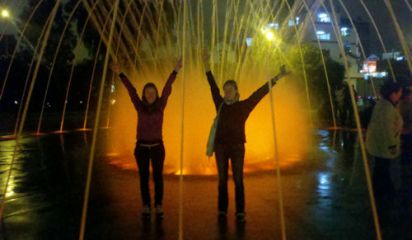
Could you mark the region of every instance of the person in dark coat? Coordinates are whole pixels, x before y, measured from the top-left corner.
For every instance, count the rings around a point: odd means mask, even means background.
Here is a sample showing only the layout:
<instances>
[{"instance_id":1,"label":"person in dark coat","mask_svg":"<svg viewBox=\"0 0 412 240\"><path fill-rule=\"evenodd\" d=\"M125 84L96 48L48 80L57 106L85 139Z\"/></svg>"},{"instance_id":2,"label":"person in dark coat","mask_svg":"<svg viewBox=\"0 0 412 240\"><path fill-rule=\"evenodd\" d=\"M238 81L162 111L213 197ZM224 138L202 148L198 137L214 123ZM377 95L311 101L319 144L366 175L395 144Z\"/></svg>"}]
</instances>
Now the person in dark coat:
<instances>
[{"instance_id":1,"label":"person in dark coat","mask_svg":"<svg viewBox=\"0 0 412 240\"><path fill-rule=\"evenodd\" d=\"M220 90L210 69L209 62L209 54L205 52L204 61L207 79L210 86L211 92L217 115L209 137L207 154L211 156L212 152L215 152L219 180L218 187L218 217L226 217L228 206L228 193L227 184L229 160L231 161L232 172L235 185L236 213L236 219L242 223L245 219L245 203L243 177L243 171L245 151L244 143L246 142L245 131L245 124L250 114L263 97L269 93L271 87L275 85L277 80L287 73L283 69L280 74L264 84L248 97L244 100L240 100L238 88L236 81L232 80L226 81L223 86L224 96L220 95Z\"/></svg>"}]
</instances>

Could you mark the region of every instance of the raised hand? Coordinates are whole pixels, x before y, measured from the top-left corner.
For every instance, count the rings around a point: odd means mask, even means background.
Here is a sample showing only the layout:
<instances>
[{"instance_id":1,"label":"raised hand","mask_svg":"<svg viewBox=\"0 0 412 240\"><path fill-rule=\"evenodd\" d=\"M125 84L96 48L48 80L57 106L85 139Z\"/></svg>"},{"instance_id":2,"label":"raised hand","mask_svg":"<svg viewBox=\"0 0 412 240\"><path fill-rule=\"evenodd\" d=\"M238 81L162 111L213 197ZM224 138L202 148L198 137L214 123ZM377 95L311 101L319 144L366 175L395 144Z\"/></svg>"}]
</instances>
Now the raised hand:
<instances>
[{"instance_id":1,"label":"raised hand","mask_svg":"<svg viewBox=\"0 0 412 240\"><path fill-rule=\"evenodd\" d=\"M174 71L178 72L182 67L182 57L180 57L177 62L174 68Z\"/></svg>"},{"instance_id":2,"label":"raised hand","mask_svg":"<svg viewBox=\"0 0 412 240\"><path fill-rule=\"evenodd\" d=\"M286 66L285 65L281 65L279 69L279 74L277 75L271 79L271 84L274 85L275 85L278 80L285 76L289 74L290 72L286 70Z\"/></svg>"},{"instance_id":3,"label":"raised hand","mask_svg":"<svg viewBox=\"0 0 412 240\"><path fill-rule=\"evenodd\" d=\"M278 73L279 78L289 74L290 72L286 70L286 66L285 65L281 65L279 69L279 75Z\"/></svg>"},{"instance_id":4,"label":"raised hand","mask_svg":"<svg viewBox=\"0 0 412 240\"><path fill-rule=\"evenodd\" d=\"M210 56L209 51L208 49L204 49L203 51L203 55L202 57L204 64L206 72L207 71L211 70L210 69Z\"/></svg>"},{"instance_id":5,"label":"raised hand","mask_svg":"<svg viewBox=\"0 0 412 240\"><path fill-rule=\"evenodd\" d=\"M121 70L120 65L117 63L113 62L110 66L111 69L114 73L119 74L120 74Z\"/></svg>"}]
</instances>

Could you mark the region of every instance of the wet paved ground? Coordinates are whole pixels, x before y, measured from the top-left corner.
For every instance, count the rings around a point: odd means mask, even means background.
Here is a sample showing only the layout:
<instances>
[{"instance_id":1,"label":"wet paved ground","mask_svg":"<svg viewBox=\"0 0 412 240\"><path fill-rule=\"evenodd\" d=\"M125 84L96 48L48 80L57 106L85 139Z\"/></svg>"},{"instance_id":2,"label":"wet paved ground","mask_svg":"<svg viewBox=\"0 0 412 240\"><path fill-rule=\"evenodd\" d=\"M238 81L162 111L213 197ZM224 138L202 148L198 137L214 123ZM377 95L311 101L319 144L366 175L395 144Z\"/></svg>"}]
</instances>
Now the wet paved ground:
<instances>
[{"instance_id":1,"label":"wet paved ground","mask_svg":"<svg viewBox=\"0 0 412 240\"><path fill-rule=\"evenodd\" d=\"M343 131L333 132L321 130L316 132L317 148L303 161L287 169L282 169L282 180L287 233L288 239L376 239L366 186L362 161L359 156L356 133ZM1 232L1 239L78 239L85 174L91 136L90 132L73 132L61 135L57 134L22 139L15 156L15 162L7 195L7 199ZM179 231L179 176L165 175L165 217L162 221L155 218L143 221L140 217L140 209L141 203L138 188L138 176L135 170L126 170L109 163L114 158L105 156L103 151L97 150L87 222L86 239L178 239ZM182 228L184 239L280 239L280 222L278 204L276 176L274 171L261 171L245 175L247 222L242 224L235 223L234 214L233 183L230 181L230 209L226 221L219 221L216 216L217 180L215 176L185 176L183 184L183 224ZM396 198L379 204L383 239L412 239L411 196L405 191L400 191ZM0 167L1 189L3 189L8 168L16 145L14 140L1 140L0 145ZM103 145L96 149L104 149Z\"/></svg>"}]
</instances>

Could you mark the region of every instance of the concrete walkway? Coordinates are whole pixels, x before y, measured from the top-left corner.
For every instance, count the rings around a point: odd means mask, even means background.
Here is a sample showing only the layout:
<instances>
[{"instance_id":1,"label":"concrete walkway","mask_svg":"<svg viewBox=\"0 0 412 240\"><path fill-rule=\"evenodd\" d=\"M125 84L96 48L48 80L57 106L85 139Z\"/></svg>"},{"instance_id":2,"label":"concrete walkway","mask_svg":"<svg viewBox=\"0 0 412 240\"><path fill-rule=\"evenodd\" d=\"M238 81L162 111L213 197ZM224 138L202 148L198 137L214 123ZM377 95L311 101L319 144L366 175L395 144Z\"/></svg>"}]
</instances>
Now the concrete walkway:
<instances>
[{"instance_id":1,"label":"concrete walkway","mask_svg":"<svg viewBox=\"0 0 412 240\"><path fill-rule=\"evenodd\" d=\"M245 174L246 211L247 211L246 223L236 223L234 215L234 202L233 181L229 182L229 213L226 220L219 220L216 215L217 189L217 176L185 176L183 180L183 225L179 226L179 176L165 175L164 219L160 220L153 217L147 221L140 218L141 205L138 176L135 169L124 169L110 163L121 160L122 156L108 157L98 150L94 171L87 223L86 239L178 239L180 230L184 239L192 240L225 239L281 239L281 234L277 187L275 171L262 171ZM336 133L320 130L315 133L318 147L302 161L292 167L282 170L282 180L287 238L296 240L345 239L355 240L376 239L362 163L359 154L356 133L343 131ZM31 137L23 139L17 151L6 204L1 235L2 239L78 239L78 235L87 159L89 150L90 133L76 132L62 135L49 135L38 138ZM402 189L394 199L379 204L383 239L412 239L411 193ZM0 169L1 187L4 188L5 177L14 152L15 140L2 140L0 144Z\"/></svg>"}]
</instances>

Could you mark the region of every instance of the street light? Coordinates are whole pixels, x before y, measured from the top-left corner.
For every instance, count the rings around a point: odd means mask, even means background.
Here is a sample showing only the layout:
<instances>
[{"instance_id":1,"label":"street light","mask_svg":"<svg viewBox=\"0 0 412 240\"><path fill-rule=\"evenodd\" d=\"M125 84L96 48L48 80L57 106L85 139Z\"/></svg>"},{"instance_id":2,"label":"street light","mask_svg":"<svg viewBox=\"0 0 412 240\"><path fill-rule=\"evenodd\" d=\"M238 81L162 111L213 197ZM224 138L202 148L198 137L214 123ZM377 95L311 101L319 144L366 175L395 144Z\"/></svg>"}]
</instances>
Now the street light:
<instances>
[{"instance_id":1,"label":"street light","mask_svg":"<svg viewBox=\"0 0 412 240\"><path fill-rule=\"evenodd\" d=\"M275 39L274 25L268 24L268 25L264 27L261 29L261 33L264 35L267 40L272 41Z\"/></svg>"},{"instance_id":2,"label":"street light","mask_svg":"<svg viewBox=\"0 0 412 240\"><path fill-rule=\"evenodd\" d=\"M265 37L270 41L274 40L275 36L275 35L272 31L268 31L265 33Z\"/></svg>"},{"instance_id":3,"label":"street light","mask_svg":"<svg viewBox=\"0 0 412 240\"><path fill-rule=\"evenodd\" d=\"M6 8L1 8L0 11L0 16L1 18L6 20L14 26L18 33L22 36L23 40L27 43L31 50L34 51L34 47L30 41L24 36L16 22L19 19L15 19L12 15L10 11Z\"/></svg>"},{"instance_id":4,"label":"street light","mask_svg":"<svg viewBox=\"0 0 412 240\"><path fill-rule=\"evenodd\" d=\"M1 12L1 17L6 19L9 18L10 18L10 14L9 10L5 9L2 9Z\"/></svg>"}]
</instances>

